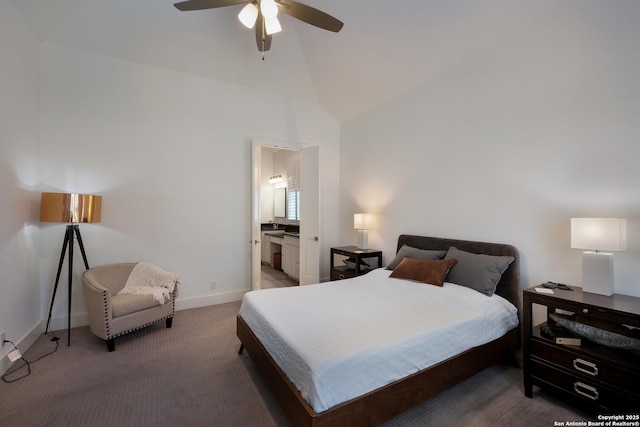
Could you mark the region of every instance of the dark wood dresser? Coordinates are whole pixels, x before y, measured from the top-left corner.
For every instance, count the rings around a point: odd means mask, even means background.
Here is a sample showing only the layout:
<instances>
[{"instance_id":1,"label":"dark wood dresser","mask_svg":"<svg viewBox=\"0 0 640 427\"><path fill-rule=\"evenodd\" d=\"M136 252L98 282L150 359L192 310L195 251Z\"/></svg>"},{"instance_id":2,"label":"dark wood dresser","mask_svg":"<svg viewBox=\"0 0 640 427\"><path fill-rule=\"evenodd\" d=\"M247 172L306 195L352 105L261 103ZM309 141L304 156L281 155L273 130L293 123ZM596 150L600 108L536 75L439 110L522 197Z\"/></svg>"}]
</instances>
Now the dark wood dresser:
<instances>
[{"instance_id":1,"label":"dark wood dresser","mask_svg":"<svg viewBox=\"0 0 640 427\"><path fill-rule=\"evenodd\" d=\"M523 291L523 351L524 389L526 397L532 397L534 384L593 413L622 414L637 414L640 410L640 354L631 351L615 349L594 343L583 338L579 346L557 344L552 340L543 336L540 329L543 324L554 326L554 322L548 315L558 310L585 315L598 319L640 328L640 298L615 294L611 296L606 296L584 292L578 287L570 287L573 291L557 289L553 289L553 294L538 293L533 287ZM532 307L534 303L547 307L547 322L534 327L532 321Z\"/></svg>"}]
</instances>

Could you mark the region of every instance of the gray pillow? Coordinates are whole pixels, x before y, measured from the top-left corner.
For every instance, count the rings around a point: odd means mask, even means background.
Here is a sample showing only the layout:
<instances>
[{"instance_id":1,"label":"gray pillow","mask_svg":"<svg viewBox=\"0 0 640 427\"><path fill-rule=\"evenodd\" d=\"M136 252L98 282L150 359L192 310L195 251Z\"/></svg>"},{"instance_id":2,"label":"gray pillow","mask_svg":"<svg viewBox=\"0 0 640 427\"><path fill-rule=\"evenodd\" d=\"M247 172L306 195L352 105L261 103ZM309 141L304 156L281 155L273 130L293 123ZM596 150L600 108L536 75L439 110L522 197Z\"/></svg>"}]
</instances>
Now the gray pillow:
<instances>
[{"instance_id":1,"label":"gray pillow","mask_svg":"<svg viewBox=\"0 0 640 427\"><path fill-rule=\"evenodd\" d=\"M415 258L420 259L439 260L443 258L447 251L441 250L430 250L420 249L406 245L403 245L397 253L396 258L388 264L387 269L394 270L400 263L403 259L405 257Z\"/></svg>"},{"instance_id":2,"label":"gray pillow","mask_svg":"<svg viewBox=\"0 0 640 427\"><path fill-rule=\"evenodd\" d=\"M495 256L484 254L477 254L460 250L454 247L450 247L443 259L455 259L458 261L450 270L445 280L448 282L468 287L486 295L490 297L494 293L502 274L514 260L514 257L508 256Z\"/></svg>"}]
</instances>

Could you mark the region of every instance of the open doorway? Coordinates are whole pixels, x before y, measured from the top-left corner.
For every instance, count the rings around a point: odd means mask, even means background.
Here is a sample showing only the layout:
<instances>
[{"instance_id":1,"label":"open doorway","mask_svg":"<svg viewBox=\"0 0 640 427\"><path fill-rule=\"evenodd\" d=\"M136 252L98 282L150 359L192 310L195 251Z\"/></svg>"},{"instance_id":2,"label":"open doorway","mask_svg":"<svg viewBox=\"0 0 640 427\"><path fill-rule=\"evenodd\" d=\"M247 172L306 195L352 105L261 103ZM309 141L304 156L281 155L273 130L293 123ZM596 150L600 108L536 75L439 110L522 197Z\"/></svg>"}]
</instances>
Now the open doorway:
<instances>
[{"instance_id":1,"label":"open doorway","mask_svg":"<svg viewBox=\"0 0 640 427\"><path fill-rule=\"evenodd\" d=\"M260 226L261 230L261 289L295 286L299 285L300 270L299 266L300 252L299 238L300 230L300 151L295 149L266 146L261 146L261 153Z\"/></svg>"},{"instance_id":2,"label":"open doorway","mask_svg":"<svg viewBox=\"0 0 640 427\"><path fill-rule=\"evenodd\" d=\"M252 145L253 168L252 177L252 289L261 289L265 287L317 283L319 282L319 243L318 239L319 217L318 183L319 179L318 156L318 147L300 147L294 144L254 139ZM263 287L263 269L265 282Z\"/></svg>"}]
</instances>

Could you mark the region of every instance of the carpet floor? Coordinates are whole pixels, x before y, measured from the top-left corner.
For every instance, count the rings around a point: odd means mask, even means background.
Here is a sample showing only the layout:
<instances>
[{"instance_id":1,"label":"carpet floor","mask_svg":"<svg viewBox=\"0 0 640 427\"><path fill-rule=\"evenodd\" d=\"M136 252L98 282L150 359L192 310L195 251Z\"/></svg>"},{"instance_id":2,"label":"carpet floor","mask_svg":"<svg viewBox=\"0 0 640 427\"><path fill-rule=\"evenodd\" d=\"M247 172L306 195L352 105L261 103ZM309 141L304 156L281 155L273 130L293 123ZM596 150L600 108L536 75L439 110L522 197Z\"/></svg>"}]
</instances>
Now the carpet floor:
<instances>
[{"instance_id":1,"label":"carpet floor","mask_svg":"<svg viewBox=\"0 0 640 427\"><path fill-rule=\"evenodd\" d=\"M60 338L58 350L38 360L34 361L55 349L57 343L50 341L51 335L40 337L24 354L25 359L32 361L30 375L10 383L0 382L0 425L16 427L29 426L93 426L289 426L288 421L264 384L247 354L238 355L239 342L235 334L236 317L240 303L236 302L176 312L172 329L166 329L163 322L116 339L116 352L108 353L104 342L92 335L87 326L71 329L71 346L67 346L66 330L55 332ZM585 421L591 418L537 390L531 400L523 395L522 371L511 366L498 364L383 424L384 427L427 426L553 426L555 421ZM26 374L28 369L19 360L10 368L5 380L11 380Z\"/></svg>"}]
</instances>

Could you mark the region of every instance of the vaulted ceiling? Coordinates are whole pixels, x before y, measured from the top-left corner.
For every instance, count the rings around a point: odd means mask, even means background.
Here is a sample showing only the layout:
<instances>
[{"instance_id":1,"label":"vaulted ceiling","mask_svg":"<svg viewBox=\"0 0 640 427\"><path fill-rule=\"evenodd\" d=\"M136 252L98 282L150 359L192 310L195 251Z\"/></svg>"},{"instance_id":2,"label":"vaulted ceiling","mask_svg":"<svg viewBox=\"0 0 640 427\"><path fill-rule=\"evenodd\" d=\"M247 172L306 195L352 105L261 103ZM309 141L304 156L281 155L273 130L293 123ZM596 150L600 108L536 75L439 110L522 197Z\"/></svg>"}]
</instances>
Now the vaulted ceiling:
<instances>
[{"instance_id":1,"label":"vaulted ceiling","mask_svg":"<svg viewBox=\"0 0 640 427\"><path fill-rule=\"evenodd\" d=\"M317 103L338 120L344 122L425 82L506 45L516 45L564 19L584 0L301 0L299 1L333 15L346 24L340 33L324 31L284 15L279 17L284 31L274 35L271 48L263 62L257 50L253 32L242 26L236 17L243 5L208 10L180 12L172 4L177 0L11 0L41 40L104 55L125 59L259 89L298 99Z\"/></svg>"}]
</instances>

